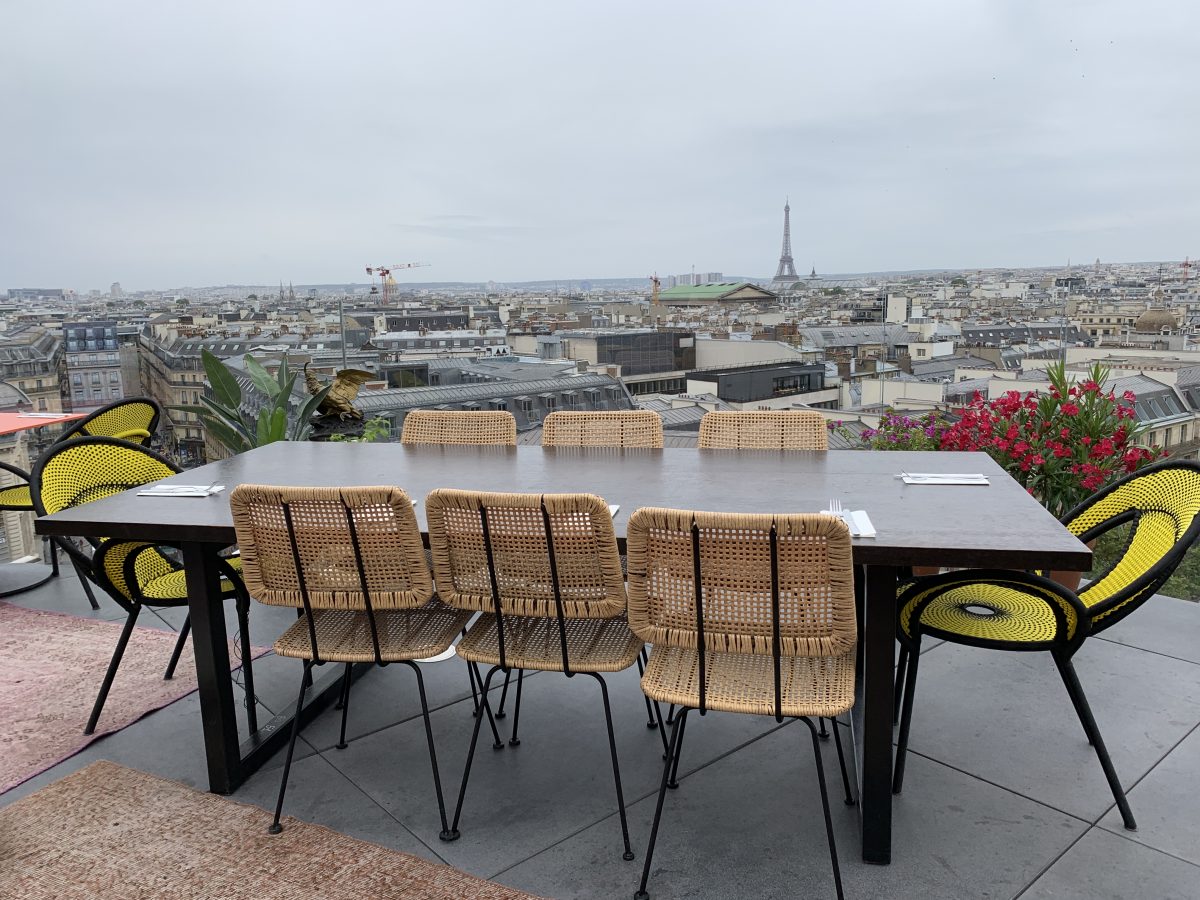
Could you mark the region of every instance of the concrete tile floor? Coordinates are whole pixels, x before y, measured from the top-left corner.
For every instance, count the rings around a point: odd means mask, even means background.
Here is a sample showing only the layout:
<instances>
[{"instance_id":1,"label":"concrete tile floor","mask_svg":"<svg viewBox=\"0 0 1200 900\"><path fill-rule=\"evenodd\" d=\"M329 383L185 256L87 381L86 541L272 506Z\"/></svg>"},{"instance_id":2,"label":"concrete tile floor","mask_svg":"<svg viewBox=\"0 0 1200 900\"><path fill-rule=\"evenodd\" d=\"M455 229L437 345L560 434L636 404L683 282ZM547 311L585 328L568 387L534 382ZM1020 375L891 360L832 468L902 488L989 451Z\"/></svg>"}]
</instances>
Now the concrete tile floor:
<instances>
[{"instance_id":1,"label":"concrete tile floor","mask_svg":"<svg viewBox=\"0 0 1200 900\"><path fill-rule=\"evenodd\" d=\"M1104 781L1049 659L939 644L923 652L906 785L895 804L894 863L884 868L858 859L856 813L841 803L834 747L822 744L847 897L994 898L1200 897L1200 605L1158 597L1124 622L1087 643L1075 660L1139 822L1138 833L1124 831ZM480 736L457 843L443 844L412 673L396 666L370 672L354 684L346 750L335 749L341 714L328 710L301 735L284 811L381 844L434 859L551 898L631 897L638 883L661 767L661 738L647 726L634 672L609 678L635 862L624 861L598 688L592 678L539 674L526 680L518 746L492 751L490 737ZM649 888L654 898L833 896L808 732L804 725L717 714L691 715L678 790L669 793ZM203 787L205 772L197 699L193 694L93 746L0 797L1 806L101 757ZM465 667L453 660L423 667L449 816L453 814L473 721ZM7 602L108 619L124 616L106 597L94 614L68 568L62 578ZM261 717L295 702L299 664L268 656L255 667ZM281 772L281 753L235 794L235 799L273 809ZM291 621L291 611L253 607L252 639L266 645ZM178 628L181 611L141 617L146 626ZM509 717L499 724L505 738L512 727L512 694Z\"/></svg>"}]
</instances>

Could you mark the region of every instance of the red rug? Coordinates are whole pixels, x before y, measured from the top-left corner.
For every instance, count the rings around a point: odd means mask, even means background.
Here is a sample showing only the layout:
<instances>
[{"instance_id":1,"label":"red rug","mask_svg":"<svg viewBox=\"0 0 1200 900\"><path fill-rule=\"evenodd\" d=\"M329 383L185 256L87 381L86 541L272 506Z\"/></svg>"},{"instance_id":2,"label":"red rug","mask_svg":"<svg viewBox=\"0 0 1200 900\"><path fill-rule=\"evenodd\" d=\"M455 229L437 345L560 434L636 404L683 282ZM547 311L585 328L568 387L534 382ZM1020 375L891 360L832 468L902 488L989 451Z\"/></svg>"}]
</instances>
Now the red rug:
<instances>
[{"instance_id":1,"label":"red rug","mask_svg":"<svg viewBox=\"0 0 1200 900\"><path fill-rule=\"evenodd\" d=\"M101 736L112 733L196 690L197 686L191 639L187 643L172 681L162 677L177 637L176 633L138 627L133 632L94 735L82 733L124 623L81 618L59 613L28 609L0 602L0 794L76 753ZM237 647L231 643L230 657L236 661ZM256 658L268 648L255 648Z\"/></svg>"}]
</instances>

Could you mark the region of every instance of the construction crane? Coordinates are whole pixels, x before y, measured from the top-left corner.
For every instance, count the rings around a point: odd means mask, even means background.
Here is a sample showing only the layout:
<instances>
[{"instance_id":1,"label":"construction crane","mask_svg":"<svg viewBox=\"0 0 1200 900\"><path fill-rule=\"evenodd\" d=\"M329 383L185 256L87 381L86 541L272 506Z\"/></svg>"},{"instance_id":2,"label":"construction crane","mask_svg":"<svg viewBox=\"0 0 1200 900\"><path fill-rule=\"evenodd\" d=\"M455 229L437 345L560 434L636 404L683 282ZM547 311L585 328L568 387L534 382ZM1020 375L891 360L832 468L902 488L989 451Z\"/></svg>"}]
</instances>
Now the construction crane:
<instances>
[{"instance_id":1,"label":"construction crane","mask_svg":"<svg viewBox=\"0 0 1200 900\"><path fill-rule=\"evenodd\" d=\"M652 286L652 293L651 302L652 306L657 306L659 301L659 297L661 282L656 273L654 273L649 279Z\"/></svg>"},{"instance_id":2,"label":"construction crane","mask_svg":"<svg viewBox=\"0 0 1200 900\"><path fill-rule=\"evenodd\" d=\"M429 266L429 263L421 262L410 262L406 263L377 266L366 266L366 273L370 276L379 276L382 289L381 305L390 306L394 297L396 281L391 277L391 271ZM370 291L373 296L381 293L379 288L373 282Z\"/></svg>"}]
</instances>

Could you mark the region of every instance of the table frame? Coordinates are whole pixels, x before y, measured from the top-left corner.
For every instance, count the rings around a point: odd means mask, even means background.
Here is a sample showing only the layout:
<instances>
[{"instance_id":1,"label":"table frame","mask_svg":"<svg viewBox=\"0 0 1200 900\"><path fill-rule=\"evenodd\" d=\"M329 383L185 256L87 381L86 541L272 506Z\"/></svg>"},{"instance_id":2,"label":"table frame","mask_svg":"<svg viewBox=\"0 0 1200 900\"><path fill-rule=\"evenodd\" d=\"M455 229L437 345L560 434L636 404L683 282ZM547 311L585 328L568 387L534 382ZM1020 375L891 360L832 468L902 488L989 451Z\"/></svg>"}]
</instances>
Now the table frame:
<instances>
[{"instance_id":1,"label":"table frame","mask_svg":"<svg viewBox=\"0 0 1200 900\"><path fill-rule=\"evenodd\" d=\"M859 801L863 860L884 865L891 860L892 725L897 577L910 565L1028 568L1087 569L1092 554L984 453L830 451L823 453L793 451L619 450L603 448L475 447L277 443L167 479L169 483L222 483L228 491L242 482L289 484L399 484L419 501L434 487L543 492L589 489L622 506L614 523L621 545L628 516L639 505L751 512L823 509L831 496L842 499L847 507L867 507L878 531L877 539L854 539L854 561L864 571L859 696L850 724ZM223 608L220 599L217 553L235 540L226 494L203 498L137 498L133 491L36 520L39 534L94 535L171 543L183 549L211 791L229 794L285 742L292 714L277 715L239 743ZM979 471L991 477L990 486L907 486L893 476L902 471ZM335 698L341 671L316 680L307 695L301 725ZM416 509L423 525L424 503Z\"/></svg>"}]
</instances>

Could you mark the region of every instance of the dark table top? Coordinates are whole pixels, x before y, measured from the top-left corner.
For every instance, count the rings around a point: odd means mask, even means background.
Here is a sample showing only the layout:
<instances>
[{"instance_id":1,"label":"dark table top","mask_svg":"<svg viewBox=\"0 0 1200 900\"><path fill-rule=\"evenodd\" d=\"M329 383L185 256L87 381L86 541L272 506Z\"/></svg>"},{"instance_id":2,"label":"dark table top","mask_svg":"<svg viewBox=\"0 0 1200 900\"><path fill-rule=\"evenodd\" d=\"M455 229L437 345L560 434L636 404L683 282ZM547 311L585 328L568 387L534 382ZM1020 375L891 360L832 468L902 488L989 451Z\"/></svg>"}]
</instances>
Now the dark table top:
<instances>
[{"instance_id":1,"label":"dark table top","mask_svg":"<svg viewBox=\"0 0 1200 900\"><path fill-rule=\"evenodd\" d=\"M1090 566L1091 553L985 453L830 451L741 451L515 447L279 442L175 476L165 483L226 485L224 493L202 498L139 497L134 490L36 520L36 530L42 534L103 536L177 543L187 541L231 543L235 540L227 495L240 482L305 486L395 484L420 501L434 488L447 487L515 492L592 492L621 507L613 523L621 540L630 514L640 506L747 512L804 512L827 508L830 498L839 498L847 509L866 509L877 531L877 538L854 539L855 561L863 564L1030 567L1084 570ZM906 485L896 476L901 472L978 472L990 476L989 486ZM415 509L424 528L423 501Z\"/></svg>"}]
</instances>

